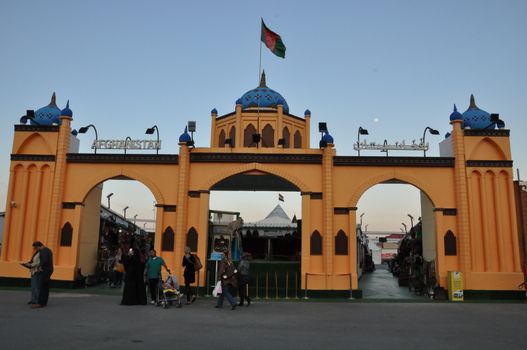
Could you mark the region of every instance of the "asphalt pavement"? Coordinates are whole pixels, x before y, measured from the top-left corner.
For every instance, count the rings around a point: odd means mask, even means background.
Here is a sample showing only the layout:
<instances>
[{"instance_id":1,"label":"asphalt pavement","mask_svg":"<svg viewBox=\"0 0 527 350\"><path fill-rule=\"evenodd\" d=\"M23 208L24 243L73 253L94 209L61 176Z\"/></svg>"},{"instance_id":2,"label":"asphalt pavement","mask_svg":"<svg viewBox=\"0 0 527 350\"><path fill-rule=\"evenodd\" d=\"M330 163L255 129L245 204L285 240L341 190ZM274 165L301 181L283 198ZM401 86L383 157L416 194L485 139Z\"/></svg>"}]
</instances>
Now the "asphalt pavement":
<instances>
[{"instance_id":1,"label":"asphalt pavement","mask_svg":"<svg viewBox=\"0 0 527 350\"><path fill-rule=\"evenodd\" d=\"M49 306L41 309L30 309L27 305L29 290L0 290L0 350L19 349L219 349L405 349L525 349L527 338L527 303L502 303L400 302L392 303L356 301L254 301L250 307L239 307L232 312L227 303L223 309L214 308L215 298L200 298L192 305L168 309L152 306L120 306L120 295L104 295L79 292L51 292Z\"/></svg>"}]
</instances>

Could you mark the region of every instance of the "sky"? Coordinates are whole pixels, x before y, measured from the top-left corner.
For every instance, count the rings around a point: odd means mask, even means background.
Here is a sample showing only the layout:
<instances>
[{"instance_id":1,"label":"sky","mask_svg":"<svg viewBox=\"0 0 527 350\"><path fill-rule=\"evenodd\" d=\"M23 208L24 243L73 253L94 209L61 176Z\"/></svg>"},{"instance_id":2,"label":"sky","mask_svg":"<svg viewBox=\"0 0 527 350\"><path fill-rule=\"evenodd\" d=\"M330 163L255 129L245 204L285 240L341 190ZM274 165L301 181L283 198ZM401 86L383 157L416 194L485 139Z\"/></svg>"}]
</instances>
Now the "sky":
<instances>
[{"instance_id":1,"label":"sky","mask_svg":"<svg viewBox=\"0 0 527 350\"><path fill-rule=\"evenodd\" d=\"M523 115L527 98L526 0L468 0L420 1L416 0L324 1L193 1L49 1L1 0L0 5L0 120L5 127L0 130L0 209L5 209L13 128L26 109L37 109L48 104L52 93L56 92L58 105L63 109L68 99L74 114L72 127L96 124L100 139L146 138L143 131L154 124L159 127L163 153L178 153L177 140L188 120L197 121L196 147L208 147L210 140L210 111L215 107L220 115L234 111L237 98L258 85L260 39L260 18L264 18L268 27L280 34L287 48L286 59L277 58L264 47L262 51L262 64L267 76L267 85L284 96L292 114L302 116L306 108L312 112L312 147L318 147L317 122L327 122L338 155L355 155L353 148L359 126L369 129L368 142L418 142L426 126L440 130L440 136L427 135L430 145L429 156L439 156L438 144L451 129L448 118L455 102L462 113L468 108L470 93L475 95L477 105L490 113L499 113L510 131L514 168L527 175L526 138L522 135L527 123ZM386 204L379 190L367 191L358 211L371 220L369 228L398 230L406 213L417 213L419 204L414 187L393 185L394 203L404 198L405 207L396 212L397 204ZM211 209L232 210L235 201L249 218L264 217L277 203L276 194L230 194L211 195ZM118 191L113 198L117 209L128 204L135 206L140 217L151 218L150 199L107 183L104 194ZM82 152L89 152L94 136L89 132L79 137ZM300 204L286 198L286 213L298 216ZM246 200L257 195L266 204L247 207ZM362 151L361 156L383 155L376 151ZM382 210L393 214L394 218L385 220ZM406 152L398 155L421 155Z\"/></svg>"}]
</instances>

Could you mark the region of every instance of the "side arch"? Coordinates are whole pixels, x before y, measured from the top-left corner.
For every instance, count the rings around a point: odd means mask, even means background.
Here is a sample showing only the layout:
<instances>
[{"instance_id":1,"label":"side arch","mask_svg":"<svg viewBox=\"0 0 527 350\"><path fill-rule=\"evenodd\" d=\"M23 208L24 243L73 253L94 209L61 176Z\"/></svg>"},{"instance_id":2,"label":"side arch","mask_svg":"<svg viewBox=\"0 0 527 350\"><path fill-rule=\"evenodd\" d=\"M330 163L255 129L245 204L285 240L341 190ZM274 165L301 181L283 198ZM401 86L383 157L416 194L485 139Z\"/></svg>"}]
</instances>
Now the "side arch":
<instances>
[{"instance_id":1,"label":"side arch","mask_svg":"<svg viewBox=\"0 0 527 350\"><path fill-rule=\"evenodd\" d=\"M34 133L25 139L16 151L15 153L20 154L55 154L55 151L52 151L52 149L44 137L41 136L40 133Z\"/></svg>"},{"instance_id":2,"label":"side arch","mask_svg":"<svg viewBox=\"0 0 527 350\"><path fill-rule=\"evenodd\" d=\"M483 138L474 148L467 159L482 160L506 160L507 158L504 152L500 146L493 140L487 137Z\"/></svg>"},{"instance_id":3,"label":"side arch","mask_svg":"<svg viewBox=\"0 0 527 350\"><path fill-rule=\"evenodd\" d=\"M94 187L103 182L114 178L120 176L124 176L129 178L140 182L144 185L150 190L158 204L165 204L163 196L161 192L155 183L149 178L144 176L137 172L131 170L125 169L118 169L110 170L103 172L98 173L96 176L82 184L80 192L83 198L74 198L74 200L83 203L89 193Z\"/></svg>"},{"instance_id":4,"label":"side arch","mask_svg":"<svg viewBox=\"0 0 527 350\"><path fill-rule=\"evenodd\" d=\"M228 177L239 174L255 170L257 170L277 176L287 180L297 186L301 192L306 192L310 189L302 181L286 172L280 169L270 166L258 163L249 163L235 168L230 168L222 172L221 172L210 178L205 182L204 188L208 190L212 188L215 184Z\"/></svg>"},{"instance_id":5,"label":"side arch","mask_svg":"<svg viewBox=\"0 0 527 350\"><path fill-rule=\"evenodd\" d=\"M348 201L348 207L356 207L358 202L362 196L367 190L376 185L384 182L390 180L396 179L402 181L406 183L414 186L425 193L431 201L433 206L437 208L438 204L434 198L432 189L424 182L417 178L412 176L405 173L401 173L391 170L393 171L388 171L367 179L359 185Z\"/></svg>"}]
</instances>

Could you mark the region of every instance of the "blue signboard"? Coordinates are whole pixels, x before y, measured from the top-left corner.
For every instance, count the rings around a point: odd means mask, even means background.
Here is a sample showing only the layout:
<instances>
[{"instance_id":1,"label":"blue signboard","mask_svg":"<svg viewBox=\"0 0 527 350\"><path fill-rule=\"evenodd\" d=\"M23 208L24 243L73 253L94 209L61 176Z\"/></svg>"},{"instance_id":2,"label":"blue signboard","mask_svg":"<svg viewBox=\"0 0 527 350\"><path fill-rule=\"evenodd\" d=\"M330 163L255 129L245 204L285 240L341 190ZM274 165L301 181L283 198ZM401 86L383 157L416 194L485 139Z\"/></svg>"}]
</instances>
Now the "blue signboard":
<instances>
[{"instance_id":1,"label":"blue signboard","mask_svg":"<svg viewBox=\"0 0 527 350\"><path fill-rule=\"evenodd\" d=\"M210 260L217 261L221 261L223 258L223 253L219 252L212 252L210 258Z\"/></svg>"}]
</instances>

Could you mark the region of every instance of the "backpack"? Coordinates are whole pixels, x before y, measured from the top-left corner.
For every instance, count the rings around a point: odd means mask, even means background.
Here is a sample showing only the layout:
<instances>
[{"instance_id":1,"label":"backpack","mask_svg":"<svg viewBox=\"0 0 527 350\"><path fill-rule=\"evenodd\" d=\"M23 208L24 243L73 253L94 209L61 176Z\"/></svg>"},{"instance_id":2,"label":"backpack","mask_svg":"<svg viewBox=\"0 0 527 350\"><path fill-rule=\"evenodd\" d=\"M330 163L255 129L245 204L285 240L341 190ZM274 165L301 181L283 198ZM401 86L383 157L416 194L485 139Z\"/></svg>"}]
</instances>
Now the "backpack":
<instances>
[{"instance_id":1,"label":"backpack","mask_svg":"<svg viewBox=\"0 0 527 350\"><path fill-rule=\"evenodd\" d=\"M196 272L200 270L203 266L198 256L196 255L194 255L194 267Z\"/></svg>"}]
</instances>

